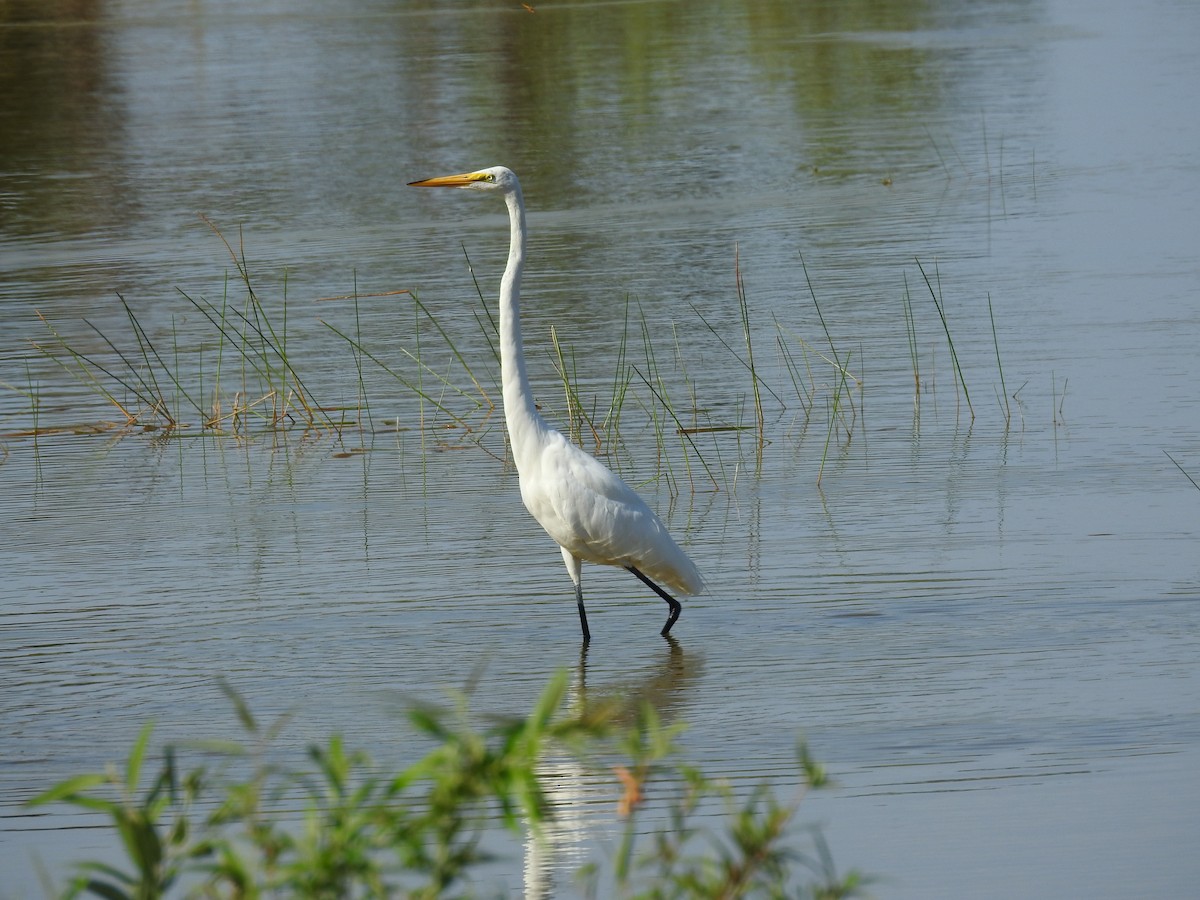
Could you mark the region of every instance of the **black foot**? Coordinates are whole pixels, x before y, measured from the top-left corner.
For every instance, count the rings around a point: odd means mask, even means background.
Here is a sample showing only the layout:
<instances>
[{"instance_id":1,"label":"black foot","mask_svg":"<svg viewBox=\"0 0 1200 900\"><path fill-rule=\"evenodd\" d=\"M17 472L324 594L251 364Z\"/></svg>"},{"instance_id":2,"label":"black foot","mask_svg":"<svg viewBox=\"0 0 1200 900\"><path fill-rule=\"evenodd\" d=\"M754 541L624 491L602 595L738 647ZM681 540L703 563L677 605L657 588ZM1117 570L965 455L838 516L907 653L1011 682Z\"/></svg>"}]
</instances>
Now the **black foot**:
<instances>
[{"instance_id":1,"label":"black foot","mask_svg":"<svg viewBox=\"0 0 1200 900\"><path fill-rule=\"evenodd\" d=\"M673 598L667 597L666 599L671 606L668 618L660 634L665 637L669 637L670 630L677 620L682 610L681 604Z\"/></svg>"},{"instance_id":2,"label":"black foot","mask_svg":"<svg viewBox=\"0 0 1200 900\"><path fill-rule=\"evenodd\" d=\"M664 637L669 635L670 630L679 617L682 610L681 604L674 598L655 583L634 566L627 566L628 570L669 604L670 611L667 621L660 633Z\"/></svg>"}]
</instances>

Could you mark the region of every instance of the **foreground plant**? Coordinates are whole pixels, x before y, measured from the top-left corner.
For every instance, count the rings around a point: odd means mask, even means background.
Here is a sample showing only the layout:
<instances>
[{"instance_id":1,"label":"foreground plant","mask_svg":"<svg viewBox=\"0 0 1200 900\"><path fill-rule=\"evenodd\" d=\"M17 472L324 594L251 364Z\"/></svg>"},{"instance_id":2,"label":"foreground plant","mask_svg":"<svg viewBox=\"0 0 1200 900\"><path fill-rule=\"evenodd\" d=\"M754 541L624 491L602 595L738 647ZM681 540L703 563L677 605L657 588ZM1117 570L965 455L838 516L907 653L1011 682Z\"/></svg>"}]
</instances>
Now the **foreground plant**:
<instances>
[{"instance_id":1,"label":"foreground plant","mask_svg":"<svg viewBox=\"0 0 1200 900\"><path fill-rule=\"evenodd\" d=\"M828 900L858 896L866 881L855 870L839 877L821 833L808 828L812 852L797 847L794 823L804 792L828 785L825 769L812 758L803 743L798 748L798 760L805 782L798 797L788 803L780 800L770 786L762 783L746 798L739 798L729 783L712 779L683 762L675 738L681 729L663 727L651 706L640 709L638 723L621 738L622 749L633 765L616 769L626 791L617 810L626 823L614 865L615 881L622 897L661 898L807 897ZM644 798L645 785L652 780L676 781L683 788L678 799L666 809L669 826L647 837L636 817ZM708 808L717 803L723 830L714 830L702 824L714 818ZM596 878L595 867L587 867L586 875Z\"/></svg>"},{"instance_id":2,"label":"foreground plant","mask_svg":"<svg viewBox=\"0 0 1200 900\"><path fill-rule=\"evenodd\" d=\"M479 865L489 859L480 842L497 821L536 842L544 840L557 817L538 764L549 748L611 773L623 831L610 859L590 862L578 871L579 884L593 892L603 876L621 897L854 897L862 883L854 872L839 879L819 835L809 836L816 853L801 852L791 825L800 800L782 804L765 785L740 803L729 786L710 780L683 762L675 741L680 727L664 727L649 706L642 709L631 726L617 726L622 712L611 703L562 712L568 681L563 673L552 680L528 717L496 721L481 730L470 723L465 701L452 711L422 706L410 711L411 722L437 745L423 759L395 774L382 774L365 753L348 750L338 736L308 750L313 769L299 772L272 763L269 751L285 720L262 728L235 692L227 689L249 738L245 743L209 742L192 749L211 761L182 773L178 749L166 748L159 771L147 782L144 773L153 728L143 728L124 767L67 779L31 801L31 806L62 802L105 814L121 841L124 863L84 862L61 896L138 900L171 896L237 898L282 897L345 898L470 896ZM668 828L648 833L639 816L657 787L684 784L682 796L666 806ZM824 772L802 752L801 763L808 788L824 784ZM712 813L701 816L701 807L713 800L726 804L721 830L711 830ZM621 761L611 767L597 762L616 753Z\"/></svg>"}]
</instances>

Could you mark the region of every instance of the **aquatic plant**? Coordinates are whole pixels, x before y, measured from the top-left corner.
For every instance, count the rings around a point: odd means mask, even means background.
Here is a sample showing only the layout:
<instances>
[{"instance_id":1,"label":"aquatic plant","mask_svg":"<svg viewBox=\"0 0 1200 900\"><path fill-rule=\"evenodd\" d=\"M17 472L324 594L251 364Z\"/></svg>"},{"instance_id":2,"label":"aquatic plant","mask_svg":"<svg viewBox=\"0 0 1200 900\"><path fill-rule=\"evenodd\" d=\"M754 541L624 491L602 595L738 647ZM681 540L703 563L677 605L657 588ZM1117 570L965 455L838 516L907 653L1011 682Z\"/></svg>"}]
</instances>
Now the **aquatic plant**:
<instances>
[{"instance_id":1,"label":"aquatic plant","mask_svg":"<svg viewBox=\"0 0 1200 900\"><path fill-rule=\"evenodd\" d=\"M957 385L961 386L963 397L967 406L971 421L975 420L975 413L970 398L967 386L951 334L948 321L943 302L939 297L940 289L940 273L935 264L934 274L938 282L939 289L935 290L932 282L919 258L916 263L929 291L945 333Z\"/></svg>"},{"instance_id":2,"label":"aquatic plant","mask_svg":"<svg viewBox=\"0 0 1200 900\"><path fill-rule=\"evenodd\" d=\"M1164 450L1163 452L1167 457L1179 470L1188 480L1193 486L1200 490L1200 485L1183 467L1170 453Z\"/></svg>"},{"instance_id":3,"label":"aquatic plant","mask_svg":"<svg viewBox=\"0 0 1200 900\"><path fill-rule=\"evenodd\" d=\"M991 296L989 292L987 299L989 316L997 365L1000 381L1000 390L999 395L1003 404L1005 424L1006 429L1010 426L1012 417L999 347L999 341L996 331L995 320Z\"/></svg>"},{"instance_id":4,"label":"aquatic plant","mask_svg":"<svg viewBox=\"0 0 1200 900\"><path fill-rule=\"evenodd\" d=\"M825 772L801 744L797 757L804 785L794 799L782 802L769 784L760 785L747 798L685 763L678 741L682 726L665 726L648 704L629 711L610 700L567 711L568 675L562 672L552 679L526 717L492 719L483 728L473 724L464 693L452 709L417 705L408 712L411 724L435 745L425 756L395 772L386 771L336 735L308 749L309 767L300 771L277 763L272 750L289 717L262 726L234 690L224 685L247 739L164 747L158 771L148 773L153 726L144 726L123 766L67 779L30 801L32 807L62 802L103 815L119 837L124 861L83 861L60 896L142 900L183 894L196 897L435 897L470 895L473 876L490 857L483 847L484 833L501 826L534 842L545 840L558 814L538 764L548 750L571 753L584 766L609 775L621 835L607 857L592 859L577 871L578 882L593 889L605 878L621 897L857 896L866 881L854 871L839 876L820 833L792 827L804 793L827 784ZM666 809L668 827L655 828L640 817L645 808ZM701 817L701 805L715 799L725 804L726 816ZM181 760L192 755L201 761L188 770Z\"/></svg>"},{"instance_id":5,"label":"aquatic plant","mask_svg":"<svg viewBox=\"0 0 1200 900\"><path fill-rule=\"evenodd\" d=\"M245 438L300 429L342 436L345 431L410 430L420 435L422 460L431 448L477 447L505 462L510 458L496 411L496 323L491 302L477 282L476 334L451 327L424 299L405 289L332 298L353 301L352 315L319 320L347 347L350 382L340 394L353 399L341 406L318 402L303 375L304 361L292 353L286 278L281 300L265 302L251 276L240 237L236 249L213 223L207 221L232 260L235 273L216 302L182 290L178 293L211 331L199 346L183 346L173 323L166 336L152 334L122 295L117 298L129 328L124 336L108 334L83 320L101 342L88 348L61 323L42 318L51 339L33 343L35 348L120 414L116 422L97 424L96 429L158 429L169 435L190 427ZM825 347L818 349L775 311L770 316L776 358L766 359L746 284L739 250L735 246L731 288L738 325L714 323L694 304L682 319L652 323L640 301L627 296L618 346L598 373L593 352L577 354L568 333L551 327L545 351L561 383L561 406L551 395L540 398L546 415L613 468L640 483L660 481L669 493L728 490L752 453L756 471L779 434L772 426L791 421L786 437L800 441L814 424L824 435L816 478L821 482L833 450L848 447L857 431L867 438L863 346L839 344L805 259L798 260L808 297L797 307L814 309ZM398 321L409 320L408 342L384 351L363 334L360 300L382 296L400 303ZM935 385L923 372L919 313L904 273L902 303L904 338L911 367L914 428L919 421L922 396L934 395ZM942 292L940 271L916 260L949 352L956 391L972 422L975 414ZM1012 412L991 294L986 298L1003 428L1011 428ZM29 373L28 408L35 435L61 427L48 421ZM413 410L382 410L389 378ZM1057 379L1051 385L1055 426L1064 421ZM747 375L717 383L705 374L724 367ZM726 357L701 356L703 343ZM494 357L481 363L481 346Z\"/></svg>"},{"instance_id":6,"label":"aquatic plant","mask_svg":"<svg viewBox=\"0 0 1200 900\"><path fill-rule=\"evenodd\" d=\"M195 415L202 429L242 433L253 427L288 428L298 423L307 428L337 428L327 409L316 403L288 353L286 284L277 324L255 290L243 253L235 251L214 224L204 219L219 237L232 258L246 296L241 309L230 303L228 284L219 303L178 290L180 295L212 326L216 337L215 360L207 361L214 371L208 375L203 347L197 350L189 371L185 373L177 334L172 327L169 354L160 348L122 295L117 295L128 322L133 348L124 345L85 319L86 324L111 354L111 359L84 352L43 314L38 314L54 341L35 341L32 346L119 411L123 419L120 426L176 429L186 426L186 416Z\"/></svg>"}]
</instances>

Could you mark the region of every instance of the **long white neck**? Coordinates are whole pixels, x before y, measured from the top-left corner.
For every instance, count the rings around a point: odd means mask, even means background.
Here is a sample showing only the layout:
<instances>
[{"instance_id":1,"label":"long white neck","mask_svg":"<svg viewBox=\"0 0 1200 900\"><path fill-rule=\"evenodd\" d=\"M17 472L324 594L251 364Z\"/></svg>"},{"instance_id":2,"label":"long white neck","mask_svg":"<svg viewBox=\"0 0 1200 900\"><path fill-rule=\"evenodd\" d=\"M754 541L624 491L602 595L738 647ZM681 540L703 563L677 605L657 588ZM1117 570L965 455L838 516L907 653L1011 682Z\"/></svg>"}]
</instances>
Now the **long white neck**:
<instances>
[{"instance_id":1,"label":"long white neck","mask_svg":"<svg viewBox=\"0 0 1200 900\"><path fill-rule=\"evenodd\" d=\"M510 217L510 251L501 284L499 300L499 332L503 402L510 443L519 473L526 470L532 460L529 454L539 449L546 426L536 410L525 365L520 319L520 291L526 246L525 219L521 193L518 186L505 197Z\"/></svg>"}]
</instances>

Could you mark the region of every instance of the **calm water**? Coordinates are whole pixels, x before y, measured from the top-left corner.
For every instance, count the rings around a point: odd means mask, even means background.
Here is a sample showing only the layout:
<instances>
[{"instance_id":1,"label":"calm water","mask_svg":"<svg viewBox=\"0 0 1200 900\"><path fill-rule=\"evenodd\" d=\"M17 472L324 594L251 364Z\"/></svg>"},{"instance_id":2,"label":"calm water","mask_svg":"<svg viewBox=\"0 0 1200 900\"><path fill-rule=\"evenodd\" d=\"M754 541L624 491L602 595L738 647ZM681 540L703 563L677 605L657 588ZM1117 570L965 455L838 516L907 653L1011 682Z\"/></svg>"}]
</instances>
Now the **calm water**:
<instances>
[{"instance_id":1,"label":"calm water","mask_svg":"<svg viewBox=\"0 0 1200 900\"><path fill-rule=\"evenodd\" d=\"M20 805L55 780L121 757L146 719L171 741L236 730L215 680L225 674L263 717L300 706L286 739L296 748L335 729L386 761L405 745L397 711L407 697L435 698L484 664L479 709L521 712L558 667L571 667L580 691L652 691L666 715L689 723L686 750L712 775L790 783L794 740L802 732L840 785L807 801L802 820L822 823L839 864L879 875L879 897L1185 896L1195 887L1200 749L1200 495L1163 451L1200 480L1199 142L1200 10L1184 0L1139 5L1054 2L753 4L630 2L462 10L454 3L363 2L350 17L327 3L96 3L10 4L0 16L0 559L3 570L0 825L3 896L39 895L35 870L112 846L90 818ZM525 307L526 342L539 402L556 418L564 409L549 328L573 351L581 391L605 409L623 340L643 373L642 320L653 337L657 370L678 406L693 395L700 425L753 422L750 377L723 342L744 352L734 264L746 282L769 441L759 467L748 432L699 436L697 445L721 490L687 474L699 461L670 439L664 472L646 411L658 408L634 375L615 464L653 500L705 572L712 591L685 604L675 652L658 636L663 606L620 571L585 570L594 640L581 669L577 621L557 551L521 509L498 418L447 387L436 396L472 426L466 434L366 359L361 383L343 331L408 378L430 380L402 352L415 350L452 384L476 391L431 324L395 291L417 290L493 397L495 373L463 247L490 299L508 246L499 205L463 194L408 191L405 181L500 162L522 174L534 240ZM242 299L228 252L197 212L243 249L259 294L277 316L286 292L288 348L309 390L326 406L367 404L372 416L342 435L258 429L247 436L117 430L115 409L29 343L54 343L37 310L80 350L119 368L105 340L137 352L122 296L149 337L211 386L214 333L184 296ZM541 874L565 896L580 853L610 840L615 789L606 776L551 760L570 822ZM804 266L833 341L862 385L825 451L834 376ZM918 258L942 299L975 416L969 413ZM526 881L521 849L495 875L517 895ZM905 297L911 298L923 392L915 398ZM1006 428L987 299L991 298L1011 419ZM815 395L807 418L788 360Z\"/></svg>"}]
</instances>

